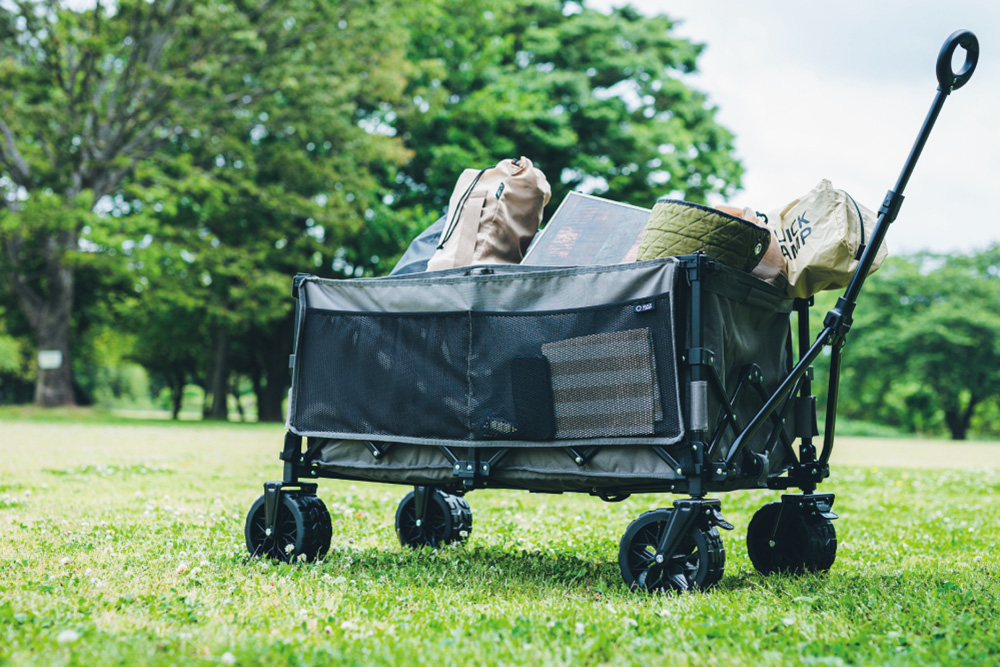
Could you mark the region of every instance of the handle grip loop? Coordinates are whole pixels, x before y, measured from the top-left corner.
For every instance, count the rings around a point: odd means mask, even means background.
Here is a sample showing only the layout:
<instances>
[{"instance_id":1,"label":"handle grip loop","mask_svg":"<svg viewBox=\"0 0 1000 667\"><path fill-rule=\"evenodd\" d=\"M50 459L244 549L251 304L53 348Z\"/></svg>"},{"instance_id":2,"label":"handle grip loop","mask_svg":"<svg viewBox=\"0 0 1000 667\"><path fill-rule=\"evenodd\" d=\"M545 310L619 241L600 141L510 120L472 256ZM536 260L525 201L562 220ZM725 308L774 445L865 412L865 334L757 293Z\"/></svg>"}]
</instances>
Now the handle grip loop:
<instances>
[{"instance_id":1,"label":"handle grip loop","mask_svg":"<svg viewBox=\"0 0 1000 667\"><path fill-rule=\"evenodd\" d=\"M939 89L947 95L952 91L962 87L971 77L976 67L979 56L979 43L975 34L967 30L958 30L948 37L939 54L936 66L936 73L939 84ZM960 70L956 72L952 68L953 57L959 46L965 50L965 61Z\"/></svg>"}]
</instances>

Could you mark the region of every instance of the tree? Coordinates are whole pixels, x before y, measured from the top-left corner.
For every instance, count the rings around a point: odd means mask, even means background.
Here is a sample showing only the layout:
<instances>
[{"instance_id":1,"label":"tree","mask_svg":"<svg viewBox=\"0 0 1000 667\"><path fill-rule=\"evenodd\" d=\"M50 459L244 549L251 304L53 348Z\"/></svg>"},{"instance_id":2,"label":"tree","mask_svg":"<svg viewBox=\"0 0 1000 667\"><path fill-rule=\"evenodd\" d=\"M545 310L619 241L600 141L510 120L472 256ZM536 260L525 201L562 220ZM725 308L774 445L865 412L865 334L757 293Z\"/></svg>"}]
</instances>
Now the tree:
<instances>
[{"instance_id":1,"label":"tree","mask_svg":"<svg viewBox=\"0 0 1000 667\"><path fill-rule=\"evenodd\" d=\"M341 67L335 56L320 49L333 43L335 30L346 30L345 12L356 18L367 10L376 17L372 2L327 3L316 0L123 0L78 11L53 0L5 0L0 7L0 183L4 195L0 220L0 242L3 248L2 273L32 328L38 348L57 351L63 360L58 369L38 371L36 402L42 405L72 404L71 326L75 288L75 262L92 229L108 223L107 210L122 206L121 190L138 166L184 136L212 136L221 119L254 118L255 114L238 115L264 98L282 94L287 98L308 97L312 88L346 82L328 75ZM347 101L369 84L348 82L340 97ZM329 63L314 74L309 69L320 61ZM364 53L349 70L356 73Z\"/></svg>"},{"instance_id":2,"label":"tree","mask_svg":"<svg viewBox=\"0 0 1000 667\"><path fill-rule=\"evenodd\" d=\"M393 19L393 3L367 2L323 3L298 21L309 38L289 47L280 61L253 75L272 92L236 109L215 114L210 126L179 134L137 170L122 202L135 216L149 219L153 242L133 252L142 265L144 302L136 323L141 329L147 320L162 322L171 333L144 350L142 364L156 363L153 357L172 358L176 363L156 367L175 392L175 406L182 386L180 372L205 379L208 416L224 420L232 373L249 376L257 397L258 417L267 421L282 421L282 401L287 393L292 326L291 278L304 269L329 275L337 249L369 219L385 191L379 176L408 157L399 140L362 127L369 110L400 95L403 37ZM171 322L197 323L183 332ZM257 26L259 33L284 27ZM188 353L163 348L187 348Z\"/></svg>"},{"instance_id":3,"label":"tree","mask_svg":"<svg viewBox=\"0 0 1000 667\"><path fill-rule=\"evenodd\" d=\"M1000 245L976 254L954 256L927 254L892 259L867 282L845 352L844 386L841 392L845 415L876 419L913 429L944 427L956 441L966 439L977 408L1000 395L1000 315L994 308L1000 301Z\"/></svg>"},{"instance_id":4,"label":"tree","mask_svg":"<svg viewBox=\"0 0 1000 667\"><path fill-rule=\"evenodd\" d=\"M396 188L397 208L419 204L429 211L441 211L462 168L492 164L503 158L526 154L548 175L556 204L571 190L579 189L649 207L659 195L672 193L700 202L710 193L731 194L739 185L741 167L732 154L732 135L714 121L715 108L681 79L694 71L701 46L673 36L674 23L665 16L645 17L631 7L615 8L608 15L567 0L517 0L501 5L483 0L437 0L409 19L409 56L417 68L407 85L406 103L384 110L382 121L396 130L416 156L400 172Z\"/></svg>"}]
</instances>

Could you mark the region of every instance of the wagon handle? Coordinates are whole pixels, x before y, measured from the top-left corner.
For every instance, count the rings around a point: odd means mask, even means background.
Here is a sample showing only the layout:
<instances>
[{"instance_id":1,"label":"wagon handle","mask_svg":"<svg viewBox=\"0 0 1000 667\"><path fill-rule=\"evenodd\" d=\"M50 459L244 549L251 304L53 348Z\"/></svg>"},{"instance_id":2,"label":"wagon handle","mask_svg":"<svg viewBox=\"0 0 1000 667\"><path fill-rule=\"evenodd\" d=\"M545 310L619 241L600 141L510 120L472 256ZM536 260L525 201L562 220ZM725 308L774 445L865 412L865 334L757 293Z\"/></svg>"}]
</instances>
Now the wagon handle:
<instances>
[{"instance_id":1,"label":"wagon handle","mask_svg":"<svg viewBox=\"0 0 1000 667\"><path fill-rule=\"evenodd\" d=\"M963 86L970 79L976 68L979 56L979 45L978 40L972 32L967 30L958 30L951 35L943 45L938 57L936 71L939 89L946 94ZM952 67L955 52L960 47L965 50L965 61L960 71L955 72Z\"/></svg>"},{"instance_id":2,"label":"wagon handle","mask_svg":"<svg viewBox=\"0 0 1000 667\"><path fill-rule=\"evenodd\" d=\"M979 43L975 35L969 30L958 30L947 38L938 56L936 70L939 86L934 100L894 188L888 191L879 211L878 219L871 236L844 294L826 315L823 329L809 349L799 360L779 386L732 444L726 458L727 464L732 464L756 432L798 385L799 381L827 345L833 348L823 447L819 459L821 463L826 464L832 451L836 419L837 392L839 381L840 352L852 323L858 296L891 223L895 220L903 201L903 192L948 95L968 82L974 72L979 56ZM952 71L952 60L959 46L966 51L965 63L958 72Z\"/></svg>"},{"instance_id":3,"label":"wagon handle","mask_svg":"<svg viewBox=\"0 0 1000 667\"><path fill-rule=\"evenodd\" d=\"M836 319L835 339L841 339L849 327L855 303L889 226L896 218L903 201L903 193L934 125L948 95L968 82L974 72L979 56L979 43L975 35L969 30L958 30L951 34L944 43L937 59L936 72L939 84L935 98L908 157L893 189L888 191L879 210L879 216L870 241L865 250L842 298L838 302L837 307L828 315L825 325L829 326ZM953 57L959 46L966 51L965 63L957 73L952 70ZM843 311L844 317L835 317L835 311Z\"/></svg>"}]
</instances>

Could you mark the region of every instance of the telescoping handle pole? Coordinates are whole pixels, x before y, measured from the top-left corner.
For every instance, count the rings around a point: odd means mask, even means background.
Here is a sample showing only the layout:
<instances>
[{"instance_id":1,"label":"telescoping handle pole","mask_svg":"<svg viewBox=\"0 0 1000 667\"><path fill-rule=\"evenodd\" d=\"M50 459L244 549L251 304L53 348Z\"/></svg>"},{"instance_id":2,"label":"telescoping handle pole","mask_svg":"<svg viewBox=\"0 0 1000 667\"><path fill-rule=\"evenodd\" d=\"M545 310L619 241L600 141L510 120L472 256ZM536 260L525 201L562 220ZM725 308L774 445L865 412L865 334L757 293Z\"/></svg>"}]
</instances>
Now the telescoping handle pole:
<instances>
[{"instance_id":1,"label":"telescoping handle pole","mask_svg":"<svg viewBox=\"0 0 1000 667\"><path fill-rule=\"evenodd\" d=\"M820 459L823 463L827 462L831 453L835 423L840 354L847 333L853 321L853 314L860 291L891 223L895 220L903 200L903 193L947 96L967 83L976 68L979 56L979 41L970 30L958 30L948 37L939 53L936 66L938 86L934 101L893 189L889 190L879 210L878 220L844 295L838 299L836 306L827 313L823 327L814 342L774 393L734 442L726 456L727 463L732 463L752 437L799 383L801 379L826 345L833 345L836 369L831 369L823 450ZM965 62L957 72L953 68L954 57L960 46L965 52Z\"/></svg>"},{"instance_id":2,"label":"telescoping handle pole","mask_svg":"<svg viewBox=\"0 0 1000 667\"><path fill-rule=\"evenodd\" d=\"M960 30L953 33L945 42L938 56L936 70L938 85L936 96L915 142L893 189L889 190L879 210L879 217L871 238L854 273L843 298L853 305L870 270L890 224L895 220L903 200L903 193L934 125L948 95L967 83L976 68L979 56L979 44L975 35L969 30ZM952 69L954 56L959 47L965 50L965 62L957 73Z\"/></svg>"}]
</instances>

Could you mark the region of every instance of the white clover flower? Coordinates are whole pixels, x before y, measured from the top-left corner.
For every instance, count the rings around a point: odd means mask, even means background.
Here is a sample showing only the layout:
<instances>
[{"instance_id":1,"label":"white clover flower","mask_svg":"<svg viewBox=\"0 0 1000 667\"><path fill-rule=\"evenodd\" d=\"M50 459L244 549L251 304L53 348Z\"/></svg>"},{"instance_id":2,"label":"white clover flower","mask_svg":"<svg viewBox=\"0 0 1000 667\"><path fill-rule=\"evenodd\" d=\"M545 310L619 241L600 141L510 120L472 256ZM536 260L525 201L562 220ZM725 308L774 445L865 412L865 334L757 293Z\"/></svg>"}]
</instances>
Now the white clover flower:
<instances>
[{"instance_id":1,"label":"white clover flower","mask_svg":"<svg viewBox=\"0 0 1000 667\"><path fill-rule=\"evenodd\" d=\"M232 653L227 651L220 658L221 662L226 665L233 665L237 662L236 658Z\"/></svg>"},{"instance_id":2,"label":"white clover flower","mask_svg":"<svg viewBox=\"0 0 1000 667\"><path fill-rule=\"evenodd\" d=\"M201 573L202 571L200 567L195 567L190 571L189 576L193 578L198 577Z\"/></svg>"},{"instance_id":3,"label":"white clover flower","mask_svg":"<svg viewBox=\"0 0 1000 667\"><path fill-rule=\"evenodd\" d=\"M294 544L289 543L285 546L284 550L286 554L290 554L294 552L295 549Z\"/></svg>"},{"instance_id":4,"label":"white clover flower","mask_svg":"<svg viewBox=\"0 0 1000 667\"><path fill-rule=\"evenodd\" d=\"M584 634L585 628L584 624L581 622L576 622L574 630L575 630L575 634L578 635L582 636Z\"/></svg>"},{"instance_id":5,"label":"white clover flower","mask_svg":"<svg viewBox=\"0 0 1000 667\"><path fill-rule=\"evenodd\" d=\"M64 630L57 635L57 643L71 643L76 641L80 638L80 634L74 630Z\"/></svg>"},{"instance_id":6,"label":"white clover flower","mask_svg":"<svg viewBox=\"0 0 1000 667\"><path fill-rule=\"evenodd\" d=\"M176 569L176 574L180 575L184 575L188 572L189 568L188 564L185 562L181 562Z\"/></svg>"}]
</instances>

